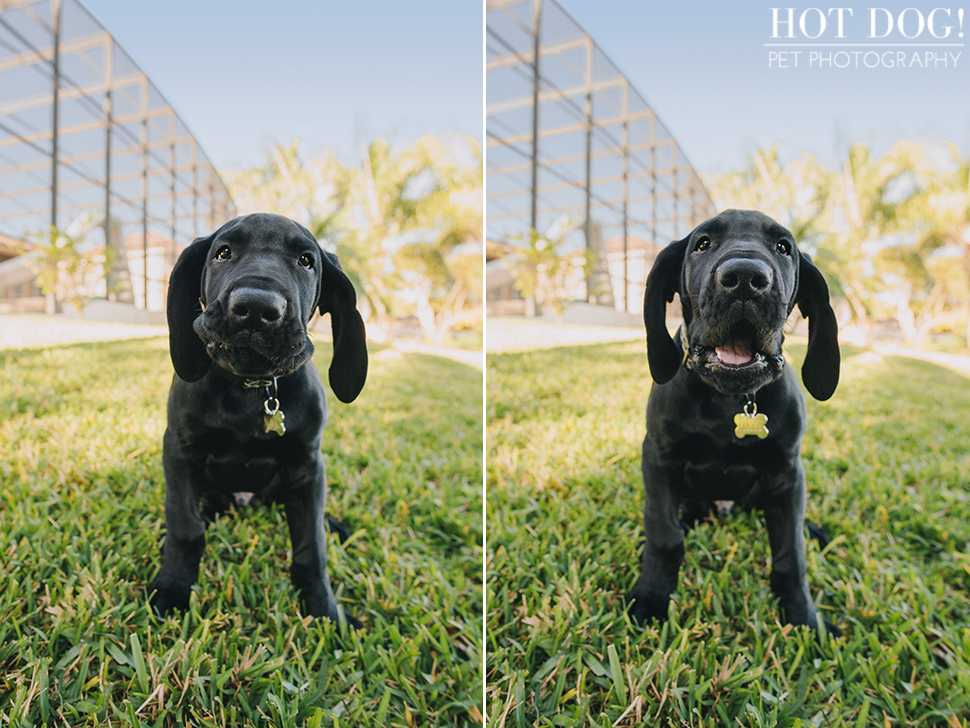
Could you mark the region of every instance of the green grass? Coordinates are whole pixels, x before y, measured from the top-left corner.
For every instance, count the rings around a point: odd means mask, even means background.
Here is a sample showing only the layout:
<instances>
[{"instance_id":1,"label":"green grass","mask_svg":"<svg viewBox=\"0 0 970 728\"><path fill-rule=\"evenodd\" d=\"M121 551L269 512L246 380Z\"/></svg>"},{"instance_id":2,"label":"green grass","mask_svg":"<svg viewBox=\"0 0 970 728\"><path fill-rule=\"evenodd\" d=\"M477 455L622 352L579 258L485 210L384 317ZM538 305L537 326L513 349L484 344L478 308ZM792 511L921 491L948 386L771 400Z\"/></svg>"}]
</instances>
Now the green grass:
<instances>
[{"instance_id":1,"label":"green grass","mask_svg":"<svg viewBox=\"0 0 970 728\"><path fill-rule=\"evenodd\" d=\"M966 726L970 716L970 382L964 376L924 362L898 357L881 358L845 346L841 385L829 403L808 402L810 422L803 453L809 488L807 516L835 538L824 554L813 541L808 550L809 581L820 612L843 629L845 638L817 646L807 632L782 626L768 583L769 547L761 514L739 514L700 525L686 537L686 557L668 623L642 628L629 625L623 597L636 580L642 534L640 452L650 380L642 341L489 356L487 377L488 513L487 707L490 726L844 726ZM805 347L793 346L790 353L800 362Z\"/></svg>"},{"instance_id":2,"label":"green grass","mask_svg":"<svg viewBox=\"0 0 970 728\"><path fill-rule=\"evenodd\" d=\"M161 621L150 614L144 588L160 566L159 539L163 518L161 451L166 396L172 374L165 340L152 339L0 352L0 723L4 726L442 726L480 722L482 680L481 371L421 353L372 357L370 378L359 400L344 406L333 397L323 448L331 487L327 511L342 519L355 534L344 546L330 539L331 576L343 606L365 623L361 633L340 636L327 620L301 619L297 597L289 582L289 542L282 508L254 506L221 518L209 528L199 585L186 615ZM316 363L325 372L331 350L321 343Z\"/></svg>"}]
</instances>

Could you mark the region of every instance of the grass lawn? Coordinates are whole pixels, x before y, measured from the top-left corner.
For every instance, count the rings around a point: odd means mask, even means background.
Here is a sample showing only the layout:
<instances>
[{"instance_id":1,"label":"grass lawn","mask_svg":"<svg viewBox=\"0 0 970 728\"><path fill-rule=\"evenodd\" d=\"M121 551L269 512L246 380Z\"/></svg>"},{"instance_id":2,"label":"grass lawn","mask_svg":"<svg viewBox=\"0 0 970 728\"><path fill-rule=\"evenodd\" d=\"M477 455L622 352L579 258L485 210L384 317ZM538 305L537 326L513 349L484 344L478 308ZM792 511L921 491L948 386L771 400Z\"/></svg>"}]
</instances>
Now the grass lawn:
<instances>
[{"instance_id":1,"label":"grass lawn","mask_svg":"<svg viewBox=\"0 0 970 728\"><path fill-rule=\"evenodd\" d=\"M637 579L643 502L640 462L649 377L643 341L490 355L487 372L488 514L487 708L490 726L818 726L967 726L970 710L970 379L930 363L843 347L842 381L833 399L823 404L807 398L810 421L803 454L808 480L808 518L824 527L834 540L823 554L813 541L808 548L809 580L820 612L844 631L845 638L819 646L804 631L783 627L768 582L769 543L761 514L738 514L700 525L685 538L686 556L670 619L663 627L631 627L625 612L624 595ZM794 345L789 354L800 363L805 347Z\"/></svg>"},{"instance_id":2,"label":"grass lawn","mask_svg":"<svg viewBox=\"0 0 970 728\"><path fill-rule=\"evenodd\" d=\"M459 363L418 353L372 357L369 380L359 400L344 406L333 397L323 446L331 486L327 511L346 522L354 536L343 546L331 535L329 552L333 585L346 608L365 623L361 633L341 637L327 620L301 619L297 597L289 582L289 542L282 507L250 507L220 519L209 528L198 589L185 616L159 621L147 606L145 587L160 566L159 538L163 520L162 434L165 428L165 404L172 371L164 338L0 352L0 723L4 726L441 726L481 722L482 674L481 371ZM315 361L323 372L329 364L330 347L322 342Z\"/></svg>"}]
</instances>

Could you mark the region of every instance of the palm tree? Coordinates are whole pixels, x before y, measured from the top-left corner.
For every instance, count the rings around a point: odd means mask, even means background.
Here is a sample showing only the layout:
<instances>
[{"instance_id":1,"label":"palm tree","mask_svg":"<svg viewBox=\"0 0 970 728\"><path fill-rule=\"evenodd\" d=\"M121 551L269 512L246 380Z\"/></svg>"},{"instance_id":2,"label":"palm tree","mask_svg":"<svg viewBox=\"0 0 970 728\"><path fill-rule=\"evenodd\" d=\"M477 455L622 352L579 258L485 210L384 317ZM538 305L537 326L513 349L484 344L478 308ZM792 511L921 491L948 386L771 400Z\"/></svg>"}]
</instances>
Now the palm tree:
<instances>
[{"instance_id":1,"label":"palm tree","mask_svg":"<svg viewBox=\"0 0 970 728\"><path fill-rule=\"evenodd\" d=\"M944 308L948 302L951 308L959 304L964 318L965 338L970 346L970 159L962 158L955 144L937 143L930 147L908 144L899 153L904 154L917 191L900 206L899 214L913 229L918 238L915 246L926 266L933 283L933 290L929 298L933 303L934 322L952 319Z\"/></svg>"},{"instance_id":2,"label":"palm tree","mask_svg":"<svg viewBox=\"0 0 970 728\"><path fill-rule=\"evenodd\" d=\"M307 227L324 245L336 251L343 268L361 293L361 306L372 338L387 340L393 316L415 312L427 337L440 339L450 327L475 317L467 300L481 294L482 265L480 247L482 240L482 194L483 162L479 147L469 139L465 143L474 161L471 165L459 163L449 145L434 137L425 136L399 154L394 152L386 141L376 140L363 150L360 168L348 168L330 150L302 161L296 141L288 147L276 146L263 166L226 175L240 212L270 211L289 216Z\"/></svg>"},{"instance_id":3,"label":"palm tree","mask_svg":"<svg viewBox=\"0 0 970 728\"><path fill-rule=\"evenodd\" d=\"M469 296L482 296L483 189L483 159L479 145L471 140L466 141L476 164L459 165L452 152L438 138L422 137L410 151L424 171L423 190L415 205L414 222L419 238L400 247L395 254L395 261L405 272L402 277L414 300L415 313L426 337L439 342L453 326L474 321L481 316L481 311L467 307Z\"/></svg>"},{"instance_id":4,"label":"palm tree","mask_svg":"<svg viewBox=\"0 0 970 728\"><path fill-rule=\"evenodd\" d=\"M396 156L385 141L377 140L364 152L362 168L356 170L348 190L348 201L338 222L344 233L340 245L353 251L348 264L358 269L365 297L381 330L388 334L391 314L414 311L427 338L440 339L450 326L470 317L465 305L470 295L480 294L481 253L460 253L462 244L482 244L482 156L476 143L467 141L476 162L473 166L459 164L447 146L437 138L426 136Z\"/></svg>"}]
</instances>

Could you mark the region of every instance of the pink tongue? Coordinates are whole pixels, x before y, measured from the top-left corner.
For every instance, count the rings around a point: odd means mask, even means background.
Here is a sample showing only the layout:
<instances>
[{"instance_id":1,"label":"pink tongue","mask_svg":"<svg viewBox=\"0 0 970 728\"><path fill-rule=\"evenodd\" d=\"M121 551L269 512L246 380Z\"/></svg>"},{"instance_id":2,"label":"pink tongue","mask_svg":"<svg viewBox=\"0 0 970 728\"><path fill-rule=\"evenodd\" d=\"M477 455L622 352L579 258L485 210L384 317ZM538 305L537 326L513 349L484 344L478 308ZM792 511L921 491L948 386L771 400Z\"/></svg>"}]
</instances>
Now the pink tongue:
<instances>
[{"instance_id":1,"label":"pink tongue","mask_svg":"<svg viewBox=\"0 0 970 728\"><path fill-rule=\"evenodd\" d=\"M742 365L750 362L753 358L752 354L744 343L738 342L732 342L724 346L716 348L716 354L718 358L722 363L730 365Z\"/></svg>"}]
</instances>

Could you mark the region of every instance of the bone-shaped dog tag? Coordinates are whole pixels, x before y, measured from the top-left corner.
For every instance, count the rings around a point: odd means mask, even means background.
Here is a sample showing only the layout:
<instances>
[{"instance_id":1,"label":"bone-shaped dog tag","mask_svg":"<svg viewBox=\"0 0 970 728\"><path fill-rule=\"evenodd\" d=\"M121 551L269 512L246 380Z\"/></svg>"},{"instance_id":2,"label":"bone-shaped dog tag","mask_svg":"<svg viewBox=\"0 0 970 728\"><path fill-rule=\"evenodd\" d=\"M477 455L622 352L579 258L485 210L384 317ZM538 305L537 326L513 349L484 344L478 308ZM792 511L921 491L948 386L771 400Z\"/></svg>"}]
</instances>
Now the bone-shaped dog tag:
<instances>
[{"instance_id":1,"label":"bone-shaped dog tag","mask_svg":"<svg viewBox=\"0 0 970 728\"><path fill-rule=\"evenodd\" d=\"M751 435L757 436L760 439L764 439L768 436L769 432L766 426L768 418L763 414L758 414L756 411L750 414L746 412L740 413L734 416L734 422L736 426L735 435L738 439L742 439L746 436Z\"/></svg>"},{"instance_id":2,"label":"bone-shaped dog tag","mask_svg":"<svg viewBox=\"0 0 970 728\"><path fill-rule=\"evenodd\" d=\"M285 434L286 430L284 421L285 419L284 413L280 410L278 410L274 413L264 415L264 429L265 433L276 432L277 435L281 436Z\"/></svg>"}]
</instances>

